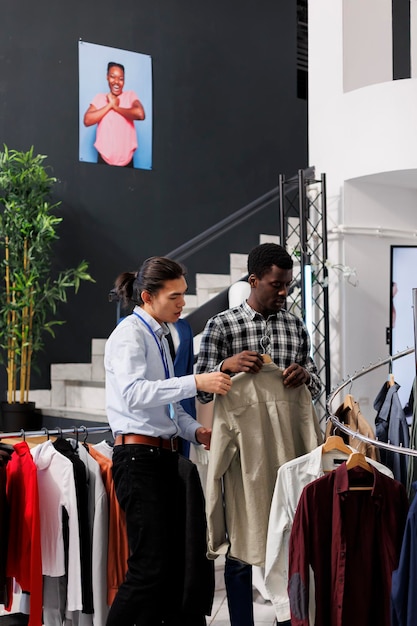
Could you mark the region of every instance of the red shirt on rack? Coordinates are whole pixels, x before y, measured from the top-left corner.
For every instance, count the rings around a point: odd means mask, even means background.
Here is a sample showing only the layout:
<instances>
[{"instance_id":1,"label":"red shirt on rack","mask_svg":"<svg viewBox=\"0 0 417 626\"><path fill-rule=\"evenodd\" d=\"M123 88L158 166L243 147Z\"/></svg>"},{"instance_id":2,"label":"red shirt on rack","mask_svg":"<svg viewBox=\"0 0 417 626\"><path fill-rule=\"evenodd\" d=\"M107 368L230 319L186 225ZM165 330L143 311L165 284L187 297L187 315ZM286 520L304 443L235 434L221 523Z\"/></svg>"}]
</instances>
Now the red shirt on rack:
<instances>
[{"instance_id":1,"label":"red shirt on rack","mask_svg":"<svg viewBox=\"0 0 417 626\"><path fill-rule=\"evenodd\" d=\"M401 483L382 474L372 467L373 475L358 466L348 471L344 462L338 469L316 480L304 488L296 511L290 539L289 554L289 578L288 591L290 602L292 626L308 626L309 585L310 565L314 573L316 614L315 624L321 626L368 626L373 623L382 626L390 626L390 597L392 573L398 564L408 507L408 501L405 488ZM362 483L370 479L372 490L349 490L350 483Z\"/></svg>"},{"instance_id":2,"label":"red shirt on rack","mask_svg":"<svg viewBox=\"0 0 417 626\"><path fill-rule=\"evenodd\" d=\"M26 441L14 444L14 451L7 467L6 493L10 513L10 517L6 574L10 583L15 579L23 591L30 593L30 609L29 626L42 626L42 569L39 504L37 476L37 469ZM8 605L6 609L10 611L14 595L10 592Z\"/></svg>"}]
</instances>

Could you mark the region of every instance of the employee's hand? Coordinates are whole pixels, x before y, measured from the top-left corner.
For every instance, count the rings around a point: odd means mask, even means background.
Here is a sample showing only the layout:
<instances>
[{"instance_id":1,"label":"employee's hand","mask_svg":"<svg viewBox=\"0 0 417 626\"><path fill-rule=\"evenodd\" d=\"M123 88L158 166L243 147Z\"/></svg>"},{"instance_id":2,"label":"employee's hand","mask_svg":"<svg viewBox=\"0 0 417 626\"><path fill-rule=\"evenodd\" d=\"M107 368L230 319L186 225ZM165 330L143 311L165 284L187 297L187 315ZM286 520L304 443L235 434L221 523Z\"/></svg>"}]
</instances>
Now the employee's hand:
<instances>
[{"instance_id":1,"label":"employee's hand","mask_svg":"<svg viewBox=\"0 0 417 626\"><path fill-rule=\"evenodd\" d=\"M308 371L300 365L296 363L293 363L287 368L283 371L283 378L284 386L291 388L295 388L300 386L303 384L308 384L310 380L310 375Z\"/></svg>"},{"instance_id":2,"label":"employee's hand","mask_svg":"<svg viewBox=\"0 0 417 626\"><path fill-rule=\"evenodd\" d=\"M209 393L213 393L221 395L226 395L229 390L230 390L232 382L230 376L224 373L217 371L208 373L198 374L195 375L196 387L198 391L203 391Z\"/></svg>"},{"instance_id":3,"label":"employee's hand","mask_svg":"<svg viewBox=\"0 0 417 626\"><path fill-rule=\"evenodd\" d=\"M203 427L199 427L196 431L195 435L196 437L197 442L201 444L208 450L210 449L210 445L211 437L212 430Z\"/></svg>"},{"instance_id":4,"label":"employee's hand","mask_svg":"<svg viewBox=\"0 0 417 626\"><path fill-rule=\"evenodd\" d=\"M222 371L229 371L233 373L245 372L256 373L260 371L263 365L262 356L257 351L245 350L224 360L221 367Z\"/></svg>"}]
</instances>

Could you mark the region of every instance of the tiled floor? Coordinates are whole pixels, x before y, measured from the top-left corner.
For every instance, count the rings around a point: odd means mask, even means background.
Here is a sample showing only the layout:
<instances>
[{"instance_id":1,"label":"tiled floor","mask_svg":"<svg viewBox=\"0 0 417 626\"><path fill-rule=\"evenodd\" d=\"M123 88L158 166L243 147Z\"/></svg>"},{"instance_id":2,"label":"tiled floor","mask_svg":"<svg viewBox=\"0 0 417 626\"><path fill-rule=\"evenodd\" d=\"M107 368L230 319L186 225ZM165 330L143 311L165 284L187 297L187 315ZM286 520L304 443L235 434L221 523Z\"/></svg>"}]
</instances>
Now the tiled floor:
<instances>
[{"instance_id":1,"label":"tiled floor","mask_svg":"<svg viewBox=\"0 0 417 626\"><path fill-rule=\"evenodd\" d=\"M212 614L207 620L207 625L214 626L230 626L230 622L227 604L224 580L224 560L218 558L215 562L215 566L216 588ZM254 589L254 608L255 626L271 626L275 624L275 613L271 603L267 601Z\"/></svg>"}]
</instances>

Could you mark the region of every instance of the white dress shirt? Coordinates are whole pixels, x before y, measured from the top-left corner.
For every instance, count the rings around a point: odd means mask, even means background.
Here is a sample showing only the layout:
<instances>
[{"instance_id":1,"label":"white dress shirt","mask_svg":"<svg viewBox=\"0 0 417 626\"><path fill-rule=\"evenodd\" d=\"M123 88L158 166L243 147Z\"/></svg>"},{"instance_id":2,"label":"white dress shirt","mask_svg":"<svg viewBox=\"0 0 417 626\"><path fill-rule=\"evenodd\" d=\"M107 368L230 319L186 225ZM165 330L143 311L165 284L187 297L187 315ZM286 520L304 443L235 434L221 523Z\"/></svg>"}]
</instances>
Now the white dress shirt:
<instances>
[{"instance_id":1,"label":"white dress shirt","mask_svg":"<svg viewBox=\"0 0 417 626\"><path fill-rule=\"evenodd\" d=\"M169 331L165 325L161 325L140 307L135 307L134 312L119 323L106 342L104 362L106 373L106 407L108 420L114 435L125 433L134 433L148 436L168 438L179 435L190 441L196 442L195 432L200 425L186 413L180 404L181 400L196 396L196 388L194 375L175 377L173 366L165 336ZM170 404L175 411L172 415ZM169 377L165 375L167 366ZM146 323L140 320L137 316L141 317Z\"/></svg>"},{"instance_id":2,"label":"white dress shirt","mask_svg":"<svg viewBox=\"0 0 417 626\"><path fill-rule=\"evenodd\" d=\"M54 577L64 576L66 572L65 567L62 512L64 507L68 514L68 528L69 532L67 606L69 611L82 610L80 548L78 514L73 463L54 448L52 441L48 440L30 450L37 468L41 530L42 568L43 575Z\"/></svg>"}]
</instances>

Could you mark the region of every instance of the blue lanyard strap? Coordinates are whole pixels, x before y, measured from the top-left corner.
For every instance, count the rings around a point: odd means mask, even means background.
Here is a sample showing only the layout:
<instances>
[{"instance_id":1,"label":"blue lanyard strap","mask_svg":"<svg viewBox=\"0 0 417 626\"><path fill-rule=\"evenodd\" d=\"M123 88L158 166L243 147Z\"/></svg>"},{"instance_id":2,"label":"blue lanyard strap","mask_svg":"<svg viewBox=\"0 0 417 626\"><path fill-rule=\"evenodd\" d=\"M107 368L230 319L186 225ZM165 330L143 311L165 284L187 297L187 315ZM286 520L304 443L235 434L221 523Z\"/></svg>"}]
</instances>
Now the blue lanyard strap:
<instances>
[{"instance_id":1,"label":"blue lanyard strap","mask_svg":"<svg viewBox=\"0 0 417 626\"><path fill-rule=\"evenodd\" d=\"M162 344L162 340L160 340L148 322L137 313L138 312L133 311L133 314L137 316L149 330L157 344L162 360L164 368L165 374L165 378L170 378L170 375L168 363L165 351Z\"/></svg>"}]
</instances>

